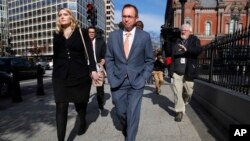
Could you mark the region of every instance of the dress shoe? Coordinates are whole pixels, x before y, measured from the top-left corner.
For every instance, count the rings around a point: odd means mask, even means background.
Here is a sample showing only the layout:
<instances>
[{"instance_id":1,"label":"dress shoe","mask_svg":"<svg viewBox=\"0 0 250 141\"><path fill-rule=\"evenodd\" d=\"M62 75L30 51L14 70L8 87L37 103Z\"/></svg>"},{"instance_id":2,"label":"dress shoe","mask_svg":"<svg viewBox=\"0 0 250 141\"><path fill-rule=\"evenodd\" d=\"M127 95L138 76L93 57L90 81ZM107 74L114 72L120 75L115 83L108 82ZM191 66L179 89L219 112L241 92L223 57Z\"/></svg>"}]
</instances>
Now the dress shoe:
<instances>
[{"instance_id":1,"label":"dress shoe","mask_svg":"<svg viewBox=\"0 0 250 141\"><path fill-rule=\"evenodd\" d=\"M122 135L123 133L124 137L127 137L127 130L125 126L122 130Z\"/></svg>"},{"instance_id":2,"label":"dress shoe","mask_svg":"<svg viewBox=\"0 0 250 141\"><path fill-rule=\"evenodd\" d=\"M185 104L185 105L189 104L190 100L191 102L191 97L189 95L185 95L184 97L183 95L183 100Z\"/></svg>"},{"instance_id":3,"label":"dress shoe","mask_svg":"<svg viewBox=\"0 0 250 141\"><path fill-rule=\"evenodd\" d=\"M155 90L155 93L159 95L159 89L157 87Z\"/></svg>"},{"instance_id":4,"label":"dress shoe","mask_svg":"<svg viewBox=\"0 0 250 141\"><path fill-rule=\"evenodd\" d=\"M86 124L86 120L82 120L80 123L79 129L77 133L77 135L81 135L85 133L87 129Z\"/></svg>"},{"instance_id":5,"label":"dress shoe","mask_svg":"<svg viewBox=\"0 0 250 141\"><path fill-rule=\"evenodd\" d=\"M158 91L158 94L162 93L161 92L160 88Z\"/></svg>"},{"instance_id":6,"label":"dress shoe","mask_svg":"<svg viewBox=\"0 0 250 141\"><path fill-rule=\"evenodd\" d=\"M180 122L182 120L183 116L183 112L177 112L176 117L175 115L175 120L176 122Z\"/></svg>"}]
</instances>

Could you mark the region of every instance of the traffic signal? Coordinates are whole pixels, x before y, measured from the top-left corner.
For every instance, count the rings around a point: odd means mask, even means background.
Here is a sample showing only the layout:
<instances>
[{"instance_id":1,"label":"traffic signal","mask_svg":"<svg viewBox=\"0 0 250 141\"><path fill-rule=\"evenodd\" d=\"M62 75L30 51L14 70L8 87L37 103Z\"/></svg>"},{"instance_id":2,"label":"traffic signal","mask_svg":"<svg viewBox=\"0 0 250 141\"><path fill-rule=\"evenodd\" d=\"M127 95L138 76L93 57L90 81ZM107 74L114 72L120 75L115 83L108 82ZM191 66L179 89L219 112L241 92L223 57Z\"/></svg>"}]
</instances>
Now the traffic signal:
<instances>
[{"instance_id":1,"label":"traffic signal","mask_svg":"<svg viewBox=\"0 0 250 141\"><path fill-rule=\"evenodd\" d=\"M94 7L93 4L89 3L88 5L87 3L87 18L88 22L91 22L93 18L94 14L93 16L94 12L93 14Z\"/></svg>"},{"instance_id":2,"label":"traffic signal","mask_svg":"<svg viewBox=\"0 0 250 141\"><path fill-rule=\"evenodd\" d=\"M90 22L94 27L97 23L97 10L92 3L88 3L90 4L87 4L87 21Z\"/></svg>"}]
</instances>

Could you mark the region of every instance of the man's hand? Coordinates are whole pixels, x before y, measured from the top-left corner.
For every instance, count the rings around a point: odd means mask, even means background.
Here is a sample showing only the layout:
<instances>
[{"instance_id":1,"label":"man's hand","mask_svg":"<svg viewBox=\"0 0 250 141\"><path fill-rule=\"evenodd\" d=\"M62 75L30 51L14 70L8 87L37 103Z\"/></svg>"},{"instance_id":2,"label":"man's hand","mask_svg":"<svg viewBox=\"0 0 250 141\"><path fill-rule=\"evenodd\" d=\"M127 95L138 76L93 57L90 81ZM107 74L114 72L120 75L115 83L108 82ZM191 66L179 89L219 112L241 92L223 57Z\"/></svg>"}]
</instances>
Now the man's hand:
<instances>
[{"instance_id":1,"label":"man's hand","mask_svg":"<svg viewBox=\"0 0 250 141\"><path fill-rule=\"evenodd\" d=\"M158 60L162 63L164 63L163 59L161 58Z\"/></svg>"},{"instance_id":2,"label":"man's hand","mask_svg":"<svg viewBox=\"0 0 250 141\"><path fill-rule=\"evenodd\" d=\"M186 47L184 45L180 44L178 44L178 51L185 52L187 51Z\"/></svg>"}]
</instances>

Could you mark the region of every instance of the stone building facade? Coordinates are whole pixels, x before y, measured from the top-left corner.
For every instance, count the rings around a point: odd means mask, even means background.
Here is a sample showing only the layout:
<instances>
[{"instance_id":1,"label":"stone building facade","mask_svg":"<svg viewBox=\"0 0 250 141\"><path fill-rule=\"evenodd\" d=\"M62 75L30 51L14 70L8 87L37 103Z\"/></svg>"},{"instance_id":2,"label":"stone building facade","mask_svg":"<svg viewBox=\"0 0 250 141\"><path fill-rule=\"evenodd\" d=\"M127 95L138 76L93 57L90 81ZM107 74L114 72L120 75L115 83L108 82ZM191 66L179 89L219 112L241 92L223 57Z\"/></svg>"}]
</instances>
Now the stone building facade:
<instances>
[{"instance_id":1,"label":"stone building facade","mask_svg":"<svg viewBox=\"0 0 250 141\"><path fill-rule=\"evenodd\" d=\"M223 36L223 35L232 33L240 29L247 28L250 22L250 0L186 0L184 7L184 23L188 23L192 26L193 30L193 34L197 35L201 41L202 46L203 45L207 44L216 37ZM163 28L170 28L175 27L179 28L181 25L181 14L182 10L180 0L168 0L165 16L165 23Z\"/></svg>"}]
</instances>

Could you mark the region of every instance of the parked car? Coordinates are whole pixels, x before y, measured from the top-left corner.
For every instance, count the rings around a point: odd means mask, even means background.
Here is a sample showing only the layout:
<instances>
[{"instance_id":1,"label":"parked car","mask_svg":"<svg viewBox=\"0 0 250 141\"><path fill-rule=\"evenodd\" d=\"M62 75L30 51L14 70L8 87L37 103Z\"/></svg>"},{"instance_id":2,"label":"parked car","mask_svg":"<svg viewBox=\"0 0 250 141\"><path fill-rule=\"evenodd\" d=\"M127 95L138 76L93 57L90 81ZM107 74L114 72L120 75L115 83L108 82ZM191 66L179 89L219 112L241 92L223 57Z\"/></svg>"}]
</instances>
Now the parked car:
<instances>
[{"instance_id":1,"label":"parked car","mask_svg":"<svg viewBox=\"0 0 250 141\"><path fill-rule=\"evenodd\" d=\"M5 72L0 71L0 96L3 97L1 96L6 96L10 95L11 86L12 82L12 76L8 74Z\"/></svg>"},{"instance_id":2,"label":"parked car","mask_svg":"<svg viewBox=\"0 0 250 141\"><path fill-rule=\"evenodd\" d=\"M44 70L48 70L51 69L49 61L48 61L45 59L39 59L36 64L37 66L40 65L41 65Z\"/></svg>"},{"instance_id":3,"label":"parked car","mask_svg":"<svg viewBox=\"0 0 250 141\"><path fill-rule=\"evenodd\" d=\"M14 71L18 72L19 80L23 80L32 78L36 78L37 74L37 68L35 64L30 62L27 58L17 57L0 57L0 71L4 72L11 76L14 72Z\"/></svg>"}]
</instances>

